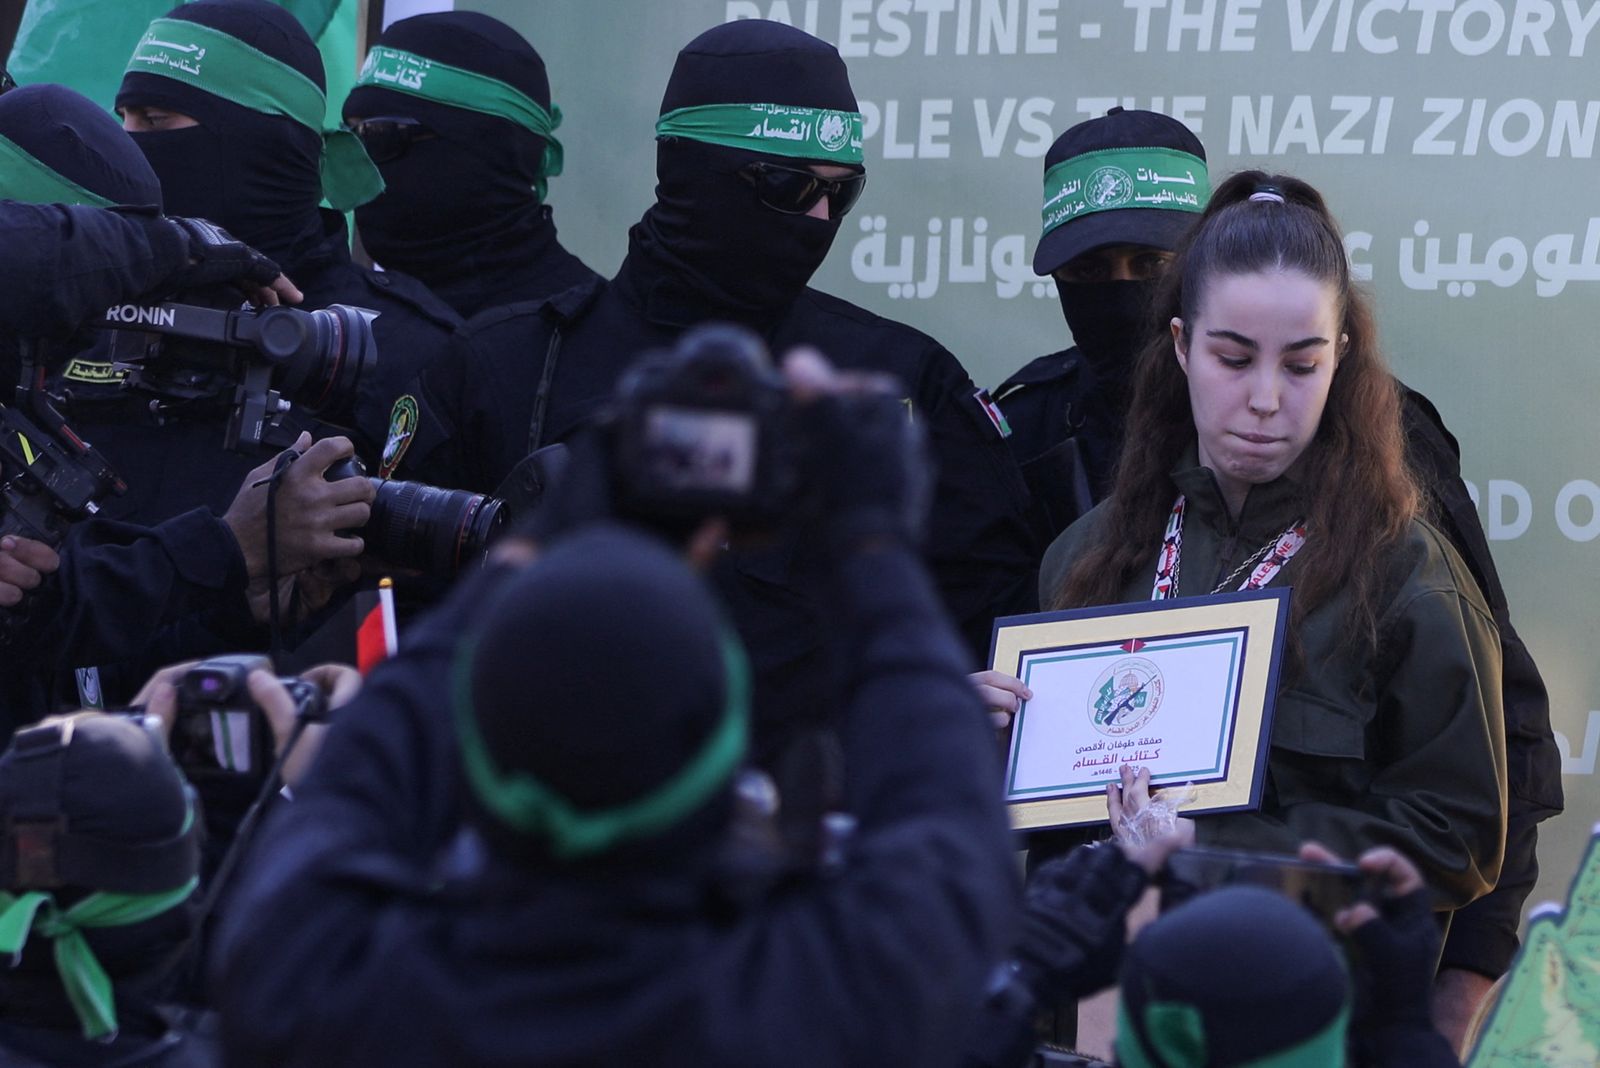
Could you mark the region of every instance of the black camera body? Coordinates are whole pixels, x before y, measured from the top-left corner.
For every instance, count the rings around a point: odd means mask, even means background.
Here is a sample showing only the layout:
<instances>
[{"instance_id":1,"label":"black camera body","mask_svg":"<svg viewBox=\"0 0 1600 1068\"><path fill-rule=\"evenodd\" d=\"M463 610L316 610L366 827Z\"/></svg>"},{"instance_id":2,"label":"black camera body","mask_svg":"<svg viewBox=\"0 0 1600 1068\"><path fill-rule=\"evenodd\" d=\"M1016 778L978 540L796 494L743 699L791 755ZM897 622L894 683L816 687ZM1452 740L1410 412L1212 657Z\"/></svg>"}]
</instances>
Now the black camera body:
<instances>
[{"instance_id":1,"label":"black camera body","mask_svg":"<svg viewBox=\"0 0 1600 1068\"><path fill-rule=\"evenodd\" d=\"M176 761L187 770L262 773L269 764L274 742L263 712L250 695L247 680L253 670L273 671L271 659L250 653L209 658L190 669L177 683L177 715L172 732L171 749ZM327 719L326 697L316 685L300 678L278 677L296 703L296 715L313 723Z\"/></svg>"},{"instance_id":2,"label":"black camera body","mask_svg":"<svg viewBox=\"0 0 1600 1068\"><path fill-rule=\"evenodd\" d=\"M362 536L366 553L392 565L430 573L453 576L468 566L482 561L494 539L504 531L507 519L503 500L488 495L431 486L423 483L370 478L376 489L369 520L363 529L343 532ZM324 478L336 482L350 477L369 477L360 459L353 457L328 467Z\"/></svg>"},{"instance_id":3,"label":"black camera body","mask_svg":"<svg viewBox=\"0 0 1600 1068\"><path fill-rule=\"evenodd\" d=\"M620 381L608 423L617 506L626 513L672 521L691 521L714 515L726 517L734 527L767 528L778 525L798 498L802 483L803 441L793 405L762 341L748 329L712 324L687 332L673 350L645 353Z\"/></svg>"},{"instance_id":4,"label":"black camera body","mask_svg":"<svg viewBox=\"0 0 1600 1068\"><path fill-rule=\"evenodd\" d=\"M215 306L202 294L198 303L171 301L114 304L89 325L119 332L111 342L111 358L125 374L122 388L151 397L152 410L162 415L219 411L230 413L224 444L229 450L249 452L287 447L299 430L285 419L297 405L331 422L351 415L360 381L376 357L371 325L375 311L338 304L310 312L288 307Z\"/></svg>"}]
</instances>

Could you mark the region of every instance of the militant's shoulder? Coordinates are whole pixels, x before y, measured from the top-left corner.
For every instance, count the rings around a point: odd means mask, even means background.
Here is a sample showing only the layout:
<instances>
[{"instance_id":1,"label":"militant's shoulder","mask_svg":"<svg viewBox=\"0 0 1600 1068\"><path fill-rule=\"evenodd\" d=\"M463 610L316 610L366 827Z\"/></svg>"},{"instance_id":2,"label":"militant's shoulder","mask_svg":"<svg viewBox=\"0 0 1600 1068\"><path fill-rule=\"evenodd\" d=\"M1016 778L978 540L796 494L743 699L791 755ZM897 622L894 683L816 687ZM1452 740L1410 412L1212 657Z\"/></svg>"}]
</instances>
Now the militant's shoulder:
<instances>
[{"instance_id":1,"label":"militant's shoulder","mask_svg":"<svg viewBox=\"0 0 1600 1068\"><path fill-rule=\"evenodd\" d=\"M544 297L489 307L471 317L461 329L461 336L476 347L492 348L507 343L515 345L537 336L546 336L554 329L568 327L583 320L610 284L600 276L593 276L564 291Z\"/></svg>"},{"instance_id":2,"label":"militant's shoulder","mask_svg":"<svg viewBox=\"0 0 1600 1068\"><path fill-rule=\"evenodd\" d=\"M971 393L973 388L970 377L958 358L934 338L906 324L879 315L843 299L807 287L776 338L781 343L804 343L814 345L840 367L885 371L898 377L917 393L924 395L941 392Z\"/></svg>"},{"instance_id":3,"label":"militant's shoulder","mask_svg":"<svg viewBox=\"0 0 1600 1068\"><path fill-rule=\"evenodd\" d=\"M444 329L453 330L463 322L460 315L419 280L399 272L387 270L379 271L368 268L359 268L361 282L370 293L379 300L392 302L407 311Z\"/></svg>"},{"instance_id":4,"label":"militant's shoulder","mask_svg":"<svg viewBox=\"0 0 1600 1068\"><path fill-rule=\"evenodd\" d=\"M1035 358L1007 378L995 391L995 400L1002 400L1009 394L1031 387L1068 387L1080 381L1082 377L1083 359L1080 351L1076 346L1068 349Z\"/></svg>"}]
</instances>

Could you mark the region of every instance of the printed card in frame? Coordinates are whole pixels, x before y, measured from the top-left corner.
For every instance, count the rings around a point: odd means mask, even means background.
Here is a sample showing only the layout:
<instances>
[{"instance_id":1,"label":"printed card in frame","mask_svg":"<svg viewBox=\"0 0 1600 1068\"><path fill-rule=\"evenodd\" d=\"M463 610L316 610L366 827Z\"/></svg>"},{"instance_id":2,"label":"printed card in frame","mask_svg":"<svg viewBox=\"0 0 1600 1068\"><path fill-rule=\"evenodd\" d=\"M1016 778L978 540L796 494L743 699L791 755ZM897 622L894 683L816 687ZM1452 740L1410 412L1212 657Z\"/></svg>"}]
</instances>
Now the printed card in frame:
<instances>
[{"instance_id":1,"label":"printed card in frame","mask_svg":"<svg viewBox=\"0 0 1600 1068\"><path fill-rule=\"evenodd\" d=\"M1190 784L1193 790L1184 815L1259 808L1287 616L1289 590L1273 589L1002 618L995 621L990 666L1022 680L1034 695L1021 706L1010 727L1005 772L1006 801L1017 829L1038 829L1104 823L1107 818L1105 788L1127 763L1151 768L1153 786Z\"/></svg>"}]
</instances>

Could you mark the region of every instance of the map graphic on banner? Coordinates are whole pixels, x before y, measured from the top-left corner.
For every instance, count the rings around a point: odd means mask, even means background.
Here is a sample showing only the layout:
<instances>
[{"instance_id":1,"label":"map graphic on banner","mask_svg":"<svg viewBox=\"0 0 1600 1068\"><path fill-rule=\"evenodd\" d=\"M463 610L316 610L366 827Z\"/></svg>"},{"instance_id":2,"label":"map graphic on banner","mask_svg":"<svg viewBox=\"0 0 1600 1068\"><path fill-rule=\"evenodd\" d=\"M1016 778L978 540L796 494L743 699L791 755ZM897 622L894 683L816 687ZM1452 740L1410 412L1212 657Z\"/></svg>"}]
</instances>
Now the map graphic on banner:
<instances>
[{"instance_id":1,"label":"map graphic on banner","mask_svg":"<svg viewBox=\"0 0 1600 1068\"><path fill-rule=\"evenodd\" d=\"M812 284L937 337L962 360L978 387L992 388L1031 359L1070 344L1052 280L1031 273L1042 202L1043 155L1059 132L1114 105L1164 111L1189 125L1207 147L1213 182L1251 165L1304 177L1322 190L1345 229L1351 262L1376 299L1384 348L1399 377L1434 401L1457 439L1518 630L1541 667L1563 756L1567 814L1541 825L1539 848L1546 880L1534 897L1557 897L1586 844L1592 812L1600 811L1600 660L1592 651L1600 620L1600 350L1600 204L1593 196L1600 136L1600 0L689 0L655 5L622 0L457 0L511 23L541 51L562 110L566 171L548 191L564 243L606 275L622 262L629 228L654 198L654 119L677 50L701 32L728 19L758 17L793 23L839 47L861 107L868 185Z\"/></svg>"},{"instance_id":2,"label":"map graphic on banner","mask_svg":"<svg viewBox=\"0 0 1600 1068\"><path fill-rule=\"evenodd\" d=\"M1600 830L1598 826L1583 864L1574 879L1564 910L1548 905L1534 911L1521 952L1508 976L1466 1068L1591 1068L1600 1063Z\"/></svg>"}]
</instances>

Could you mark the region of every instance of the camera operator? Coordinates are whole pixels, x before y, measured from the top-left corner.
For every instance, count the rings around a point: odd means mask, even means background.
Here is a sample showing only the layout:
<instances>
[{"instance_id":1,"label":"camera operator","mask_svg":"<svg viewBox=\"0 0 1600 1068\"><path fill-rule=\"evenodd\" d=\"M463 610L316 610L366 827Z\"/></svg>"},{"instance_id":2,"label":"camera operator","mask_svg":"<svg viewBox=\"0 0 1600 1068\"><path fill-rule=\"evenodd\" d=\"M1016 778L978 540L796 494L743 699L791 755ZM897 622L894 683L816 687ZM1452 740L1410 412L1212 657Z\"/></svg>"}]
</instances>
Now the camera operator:
<instances>
[{"instance_id":1,"label":"camera operator","mask_svg":"<svg viewBox=\"0 0 1600 1068\"><path fill-rule=\"evenodd\" d=\"M115 103L124 124L158 176L168 210L208 218L279 262L304 292L307 310L341 303L373 310L378 363L359 383L352 421L361 432L362 457L377 471L395 395L425 364L444 353L460 316L415 280L394 271L374 272L352 262L344 212L368 201L383 189L383 180L352 132L323 130L326 84L322 59L311 37L290 10L266 0L197 0L156 19L129 60ZM128 459L130 482L144 470L174 469L161 491L140 491L139 514L167 514L202 502L221 508L225 492L248 465L234 459L231 479L210 473L190 448L215 456L222 428L210 421L172 423L155 435L137 413L124 411L92 420L92 429ZM103 364L82 366L77 383L80 393L118 403ZM207 63L183 61L195 48L207 49ZM335 210L318 207L325 197Z\"/></svg>"},{"instance_id":2,"label":"camera operator","mask_svg":"<svg viewBox=\"0 0 1600 1068\"><path fill-rule=\"evenodd\" d=\"M830 579L846 668L845 748L852 765L853 836L838 828L822 870L760 892L730 893L722 877L736 799L731 788L748 730L749 669L706 588L660 543L610 525L587 526L558 540L510 580L498 575L478 625L452 652L454 707L407 708L407 652L381 668L337 724L285 817L270 827L223 928L217 959L225 1042L238 1064L847 1063L936 1064L954 1061L989 968L1015 936L1015 867L996 787L995 755L983 711L962 671L963 654L912 548L927 490L902 410L892 395L842 398L830 371L790 361L791 382L815 399L808 414L825 427L826 519L815 533L833 561ZM450 773L461 779L473 834L454 843L442 890L430 865L439 830L427 803ZM456 597L483 595L470 582Z\"/></svg>"},{"instance_id":3,"label":"camera operator","mask_svg":"<svg viewBox=\"0 0 1600 1068\"><path fill-rule=\"evenodd\" d=\"M202 220L161 218L159 185L126 134L96 105L62 86L39 85L16 89L0 99L0 149L9 164L0 173L0 203L8 240L0 264L0 289L9 304L14 296L37 296L42 283L52 299L32 301L0 325L0 355L8 398L16 381L20 337L69 338L81 318L140 295L134 286L239 286L269 303L300 296L270 260ZM25 593L49 601L6 641L6 654L17 666L0 683L0 736L52 709L50 670L59 664L82 665L132 656L151 645L161 649L162 663L186 652L187 640L164 624L194 629L202 618L254 634L246 587L267 575L265 488L255 484L271 473L271 466L249 473L223 519L197 508L150 527L96 519L74 524L59 547L14 534L0 540L0 607L15 610ZM360 540L337 538L334 532L362 524L372 489L361 480L329 484L320 478L323 469L351 453L349 442L301 440L307 461L286 471L276 488L278 571L286 576L326 559L360 553ZM113 211L95 206L115 202L133 205Z\"/></svg>"},{"instance_id":4,"label":"camera operator","mask_svg":"<svg viewBox=\"0 0 1600 1068\"><path fill-rule=\"evenodd\" d=\"M130 1064L177 1068L201 1068L221 1062L214 1045L177 1023L165 1007L173 971L162 964L191 936L198 915L199 825L194 797L166 752L160 733L126 718L93 713L50 718L19 732L0 758L0 953L15 957L14 967L0 970L0 1059L11 1068Z\"/></svg>"}]
</instances>

